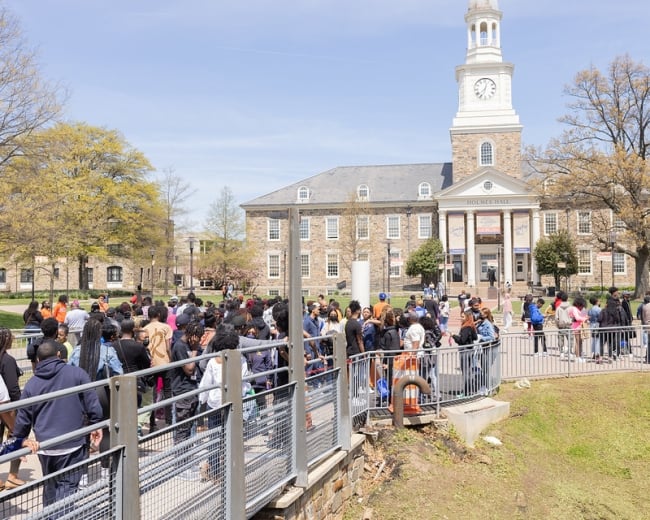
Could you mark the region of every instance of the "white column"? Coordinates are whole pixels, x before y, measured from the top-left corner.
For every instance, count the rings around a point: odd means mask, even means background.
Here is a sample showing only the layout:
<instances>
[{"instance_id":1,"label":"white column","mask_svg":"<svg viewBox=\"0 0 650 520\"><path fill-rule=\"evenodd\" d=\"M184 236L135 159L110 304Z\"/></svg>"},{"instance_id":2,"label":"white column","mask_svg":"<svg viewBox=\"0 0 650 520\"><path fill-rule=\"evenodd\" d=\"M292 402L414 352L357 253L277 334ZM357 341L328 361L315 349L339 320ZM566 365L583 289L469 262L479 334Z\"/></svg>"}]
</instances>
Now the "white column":
<instances>
[{"instance_id":1,"label":"white column","mask_svg":"<svg viewBox=\"0 0 650 520\"><path fill-rule=\"evenodd\" d=\"M475 215L474 211L470 211L466 212L467 220L466 242L467 246L466 254L467 262L467 285L471 287L476 287L476 273L475 250Z\"/></svg>"},{"instance_id":2,"label":"white column","mask_svg":"<svg viewBox=\"0 0 650 520\"><path fill-rule=\"evenodd\" d=\"M446 221L447 217L447 212L444 210L439 210L438 215L439 219L438 228L439 239L442 245L443 251L447 253L447 225Z\"/></svg>"},{"instance_id":3,"label":"white column","mask_svg":"<svg viewBox=\"0 0 650 520\"><path fill-rule=\"evenodd\" d=\"M512 218L511 220L512 212L509 210L504 210L503 215L504 234L503 253L503 270L504 268L503 280L500 280L501 285L507 282L513 283L513 273L512 269L513 263L512 229Z\"/></svg>"},{"instance_id":4,"label":"white column","mask_svg":"<svg viewBox=\"0 0 650 520\"><path fill-rule=\"evenodd\" d=\"M538 283L537 274L537 268L533 253L536 245L540 238L540 214L539 209L533 209L531 240L531 276L533 283Z\"/></svg>"}]
</instances>

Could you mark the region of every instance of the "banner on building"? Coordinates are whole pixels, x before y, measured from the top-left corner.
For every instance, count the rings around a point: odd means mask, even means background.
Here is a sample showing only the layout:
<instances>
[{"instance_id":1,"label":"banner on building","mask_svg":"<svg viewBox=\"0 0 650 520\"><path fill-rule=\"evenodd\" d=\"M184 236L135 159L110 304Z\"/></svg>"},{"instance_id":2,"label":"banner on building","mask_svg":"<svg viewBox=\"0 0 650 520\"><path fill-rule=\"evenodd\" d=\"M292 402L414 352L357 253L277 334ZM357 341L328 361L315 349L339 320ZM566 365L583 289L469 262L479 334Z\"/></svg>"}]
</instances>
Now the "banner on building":
<instances>
[{"instance_id":1,"label":"banner on building","mask_svg":"<svg viewBox=\"0 0 650 520\"><path fill-rule=\"evenodd\" d=\"M477 235L495 235L501 233L501 214L497 212L482 213L477 214L476 220L477 226Z\"/></svg>"},{"instance_id":2,"label":"banner on building","mask_svg":"<svg viewBox=\"0 0 650 520\"><path fill-rule=\"evenodd\" d=\"M513 249L514 253L530 253L530 220L528 212L515 212L513 215Z\"/></svg>"},{"instance_id":3,"label":"banner on building","mask_svg":"<svg viewBox=\"0 0 650 520\"><path fill-rule=\"evenodd\" d=\"M448 232L449 236L448 247L448 252L451 254L465 254L466 250L465 247L465 214L448 214Z\"/></svg>"}]
</instances>

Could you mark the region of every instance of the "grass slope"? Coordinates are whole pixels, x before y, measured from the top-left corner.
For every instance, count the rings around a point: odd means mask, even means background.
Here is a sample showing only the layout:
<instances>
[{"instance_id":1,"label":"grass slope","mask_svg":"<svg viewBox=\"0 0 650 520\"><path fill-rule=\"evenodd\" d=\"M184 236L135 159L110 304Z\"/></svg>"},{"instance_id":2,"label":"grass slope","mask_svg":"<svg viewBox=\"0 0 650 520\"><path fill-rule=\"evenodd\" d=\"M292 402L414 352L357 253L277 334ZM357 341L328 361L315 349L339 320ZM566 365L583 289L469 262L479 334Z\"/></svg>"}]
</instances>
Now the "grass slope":
<instances>
[{"instance_id":1,"label":"grass slope","mask_svg":"<svg viewBox=\"0 0 650 520\"><path fill-rule=\"evenodd\" d=\"M383 433L377 446L369 448L367 467L385 460L391 475L381 483L372 482L375 471L366 472L369 477L358 494L365 498L346 513L345 519L360 519L365 508L373 509L373 520L405 519L413 520L450 519L644 519L650 516L646 498L650 475L650 374L629 373L579 378L533 381L531 390L517 390L508 384L496 398L511 402L511 417L483 432L501 439L503 445L496 448L480 440L474 449L468 449L451 433L428 427Z\"/></svg>"}]
</instances>

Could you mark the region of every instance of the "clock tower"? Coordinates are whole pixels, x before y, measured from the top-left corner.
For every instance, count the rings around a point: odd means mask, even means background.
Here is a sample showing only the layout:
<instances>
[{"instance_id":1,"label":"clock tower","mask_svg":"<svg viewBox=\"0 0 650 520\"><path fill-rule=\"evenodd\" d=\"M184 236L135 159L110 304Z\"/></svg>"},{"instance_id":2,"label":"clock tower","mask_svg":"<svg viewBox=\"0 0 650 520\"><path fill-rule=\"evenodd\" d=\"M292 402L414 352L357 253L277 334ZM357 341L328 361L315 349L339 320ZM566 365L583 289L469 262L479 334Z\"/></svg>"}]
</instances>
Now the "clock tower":
<instances>
[{"instance_id":1,"label":"clock tower","mask_svg":"<svg viewBox=\"0 0 650 520\"><path fill-rule=\"evenodd\" d=\"M458 109L450 130L451 138L454 183L483 169L489 167L515 177L521 177L521 135L522 127L512 105L512 84L513 64L503 61L501 47L501 27L502 13L498 7L498 0L469 0L469 7L465 17L467 25L467 50L465 63L456 68L456 78L459 88Z\"/></svg>"}]
</instances>

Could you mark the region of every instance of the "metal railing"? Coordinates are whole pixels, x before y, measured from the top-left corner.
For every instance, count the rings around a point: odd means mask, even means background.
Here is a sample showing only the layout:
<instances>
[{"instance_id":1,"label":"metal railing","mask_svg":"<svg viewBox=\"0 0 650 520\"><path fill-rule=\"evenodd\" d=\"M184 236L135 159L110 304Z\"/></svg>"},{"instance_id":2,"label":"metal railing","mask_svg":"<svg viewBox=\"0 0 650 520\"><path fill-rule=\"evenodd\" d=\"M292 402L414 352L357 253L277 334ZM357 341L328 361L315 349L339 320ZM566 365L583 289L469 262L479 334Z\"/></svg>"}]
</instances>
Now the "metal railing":
<instances>
[{"instance_id":1,"label":"metal railing","mask_svg":"<svg viewBox=\"0 0 650 520\"><path fill-rule=\"evenodd\" d=\"M649 370L647 348L650 326L637 325L628 327L598 328L582 327L575 329L558 329L554 327L545 328L541 331L514 332L501 335L501 371L502 379L507 380L526 378L566 377L611 372Z\"/></svg>"},{"instance_id":2,"label":"metal railing","mask_svg":"<svg viewBox=\"0 0 650 520\"><path fill-rule=\"evenodd\" d=\"M539 356L534 356L534 336L523 333L504 334L499 342L482 343L460 348L451 346L413 351L382 351L366 353L346 359L344 335L333 336L333 356L313 361L305 357L303 343L270 342L256 347L192 358L191 362L220 358L222 374L222 406L198 410L196 415L138 435L138 415L151 414L202 392L198 389L138 408L137 378L161 372L159 367L0 406L0 411L11 410L49 399L56 399L110 383L111 416L99 425L110 429L110 450L0 495L0 516L7 519L84 518L214 518L227 520L250 517L279 495L288 483L305 487L307 473L332 452L350 449L352 430L382 416L391 417L392 390L399 378L422 377L431 387L428 395L409 385L403 391L405 414L441 414L441 407L496 392L503 379L576 375L611 371L644 369L648 330L640 327L569 332L553 329L545 330L546 357L538 335ZM275 359L277 349L289 349L290 365L242 377L242 354L263 349L271 350ZM88 473L88 484L70 497L43 506L43 492L49 484L66 472L70 475ZM253 395L242 395L242 388L261 375L277 382L273 387ZM612 358L589 359L592 339L605 340L605 352L611 343ZM51 448L65 440L87 434L99 426L93 425L42 444ZM584 362L571 357L578 340L583 345ZM0 464L27 453L23 450L0 457ZM187 361L166 364L165 371L181 368ZM192 430L188 438L179 438L179 430Z\"/></svg>"},{"instance_id":3,"label":"metal railing","mask_svg":"<svg viewBox=\"0 0 650 520\"><path fill-rule=\"evenodd\" d=\"M138 378L160 373L160 367L137 372L1 406L0 411L13 410L38 402L68 396L109 384L111 400L110 418L101 423L65 435L42 444L42 448L51 448L68 439L80 437L101 426L110 428L111 449L59 472L47 475L0 495L0 516L7 519L86 518L197 518L237 519L252 516L283 491L286 486L337 449L350 449L351 429L345 425L349 420L345 367L345 345L341 336L334 339L334 349L338 354L331 357L327 371L303 379L304 390L298 393L295 376L299 372L290 368L277 368L262 374L279 381L281 373L288 375L287 382L253 395L242 395L241 389L261 374L246 375L242 380L242 357L248 350L220 352L165 365L166 370L180 369L187 362L207 361L218 356L222 370L222 406L215 409L208 408L185 420L177 420L145 434L138 434L138 415L153 413L193 396L197 398L202 390L198 389L138 408ZM87 474L87 484L71 495L53 503L44 504L44 493L56 480L70 474L76 479L82 473ZM249 350L287 348L284 342L270 342ZM0 457L0 465L26 453L26 449ZM188 438L181 438L178 432L190 428L192 433ZM303 353L303 344L287 347ZM298 412L301 400L304 412L301 417Z\"/></svg>"}]
</instances>

